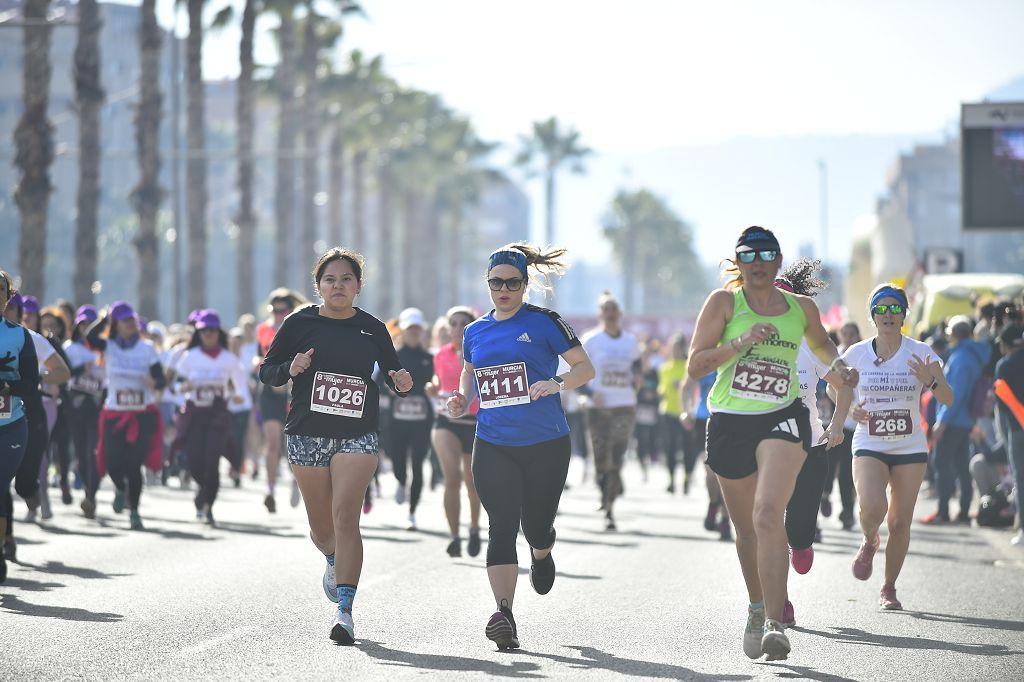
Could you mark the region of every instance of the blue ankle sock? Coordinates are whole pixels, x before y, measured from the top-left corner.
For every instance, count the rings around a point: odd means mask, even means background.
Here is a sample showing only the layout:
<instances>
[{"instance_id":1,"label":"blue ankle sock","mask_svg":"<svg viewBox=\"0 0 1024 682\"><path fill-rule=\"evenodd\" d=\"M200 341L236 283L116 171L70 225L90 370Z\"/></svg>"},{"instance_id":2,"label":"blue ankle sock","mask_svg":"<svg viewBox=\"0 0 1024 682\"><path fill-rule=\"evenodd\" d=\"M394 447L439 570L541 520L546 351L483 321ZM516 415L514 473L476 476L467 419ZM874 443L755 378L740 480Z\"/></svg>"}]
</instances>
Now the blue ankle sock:
<instances>
[{"instance_id":1,"label":"blue ankle sock","mask_svg":"<svg viewBox=\"0 0 1024 682\"><path fill-rule=\"evenodd\" d=\"M354 600L357 588L355 585L347 584L337 584L338 602L338 607L340 611L351 613Z\"/></svg>"},{"instance_id":2,"label":"blue ankle sock","mask_svg":"<svg viewBox=\"0 0 1024 682\"><path fill-rule=\"evenodd\" d=\"M755 610L759 610L764 611L764 604L763 600L756 603L749 603L749 608Z\"/></svg>"},{"instance_id":3,"label":"blue ankle sock","mask_svg":"<svg viewBox=\"0 0 1024 682\"><path fill-rule=\"evenodd\" d=\"M332 553L328 555L325 555L328 565L332 566L332 568L335 564L335 553Z\"/></svg>"}]
</instances>

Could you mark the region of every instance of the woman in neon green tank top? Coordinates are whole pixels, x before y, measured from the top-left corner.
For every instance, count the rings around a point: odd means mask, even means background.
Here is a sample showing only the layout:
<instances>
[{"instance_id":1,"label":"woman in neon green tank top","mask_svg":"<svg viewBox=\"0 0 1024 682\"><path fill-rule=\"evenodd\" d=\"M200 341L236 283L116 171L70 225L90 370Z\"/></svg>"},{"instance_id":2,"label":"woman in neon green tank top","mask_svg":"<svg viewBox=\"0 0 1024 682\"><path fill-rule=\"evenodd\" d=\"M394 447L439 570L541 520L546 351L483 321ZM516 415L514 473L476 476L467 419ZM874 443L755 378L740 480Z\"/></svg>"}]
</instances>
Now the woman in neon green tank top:
<instances>
[{"instance_id":1,"label":"woman in neon green tank top","mask_svg":"<svg viewBox=\"0 0 1024 682\"><path fill-rule=\"evenodd\" d=\"M844 365L821 323L819 311L812 299L780 291L773 284L782 264L780 245L771 230L751 226L740 235L726 288L712 292L700 312L691 345L688 373L695 380L716 368L719 374L708 400L711 415L707 429L707 460L720 482L724 498L736 530L736 546L750 601L743 648L746 655L755 659L766 653L769 661L787 658L791 646L781 624L785 602L788 556L783 514L810 446L809 413L800 400L796 361L803 337L813 352L853 387L858 376ZM842 441L843 435L839 427L825 431L830 448Z\"/></svg>"}]
</instances>

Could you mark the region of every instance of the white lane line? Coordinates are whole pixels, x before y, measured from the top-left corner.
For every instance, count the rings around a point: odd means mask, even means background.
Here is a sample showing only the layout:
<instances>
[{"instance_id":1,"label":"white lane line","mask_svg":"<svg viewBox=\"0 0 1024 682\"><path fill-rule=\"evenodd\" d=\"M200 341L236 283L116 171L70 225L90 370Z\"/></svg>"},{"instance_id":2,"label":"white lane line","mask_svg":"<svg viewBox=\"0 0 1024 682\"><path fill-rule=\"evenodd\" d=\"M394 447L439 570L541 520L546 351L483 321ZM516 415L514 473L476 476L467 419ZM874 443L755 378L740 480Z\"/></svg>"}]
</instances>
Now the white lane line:
<instances>
[{"instance_id":1,"label":"white lane line","mask_svg":"<svg viewBox=\"0 0 1024 682\"><path fill-rule=\"evenodd\" d=\"M220 645L243 635L254 629L251 625L234 629L224 634L185 648L179 651L179 656L189 656L197 654Z\"/></svg>"}]
</instances>

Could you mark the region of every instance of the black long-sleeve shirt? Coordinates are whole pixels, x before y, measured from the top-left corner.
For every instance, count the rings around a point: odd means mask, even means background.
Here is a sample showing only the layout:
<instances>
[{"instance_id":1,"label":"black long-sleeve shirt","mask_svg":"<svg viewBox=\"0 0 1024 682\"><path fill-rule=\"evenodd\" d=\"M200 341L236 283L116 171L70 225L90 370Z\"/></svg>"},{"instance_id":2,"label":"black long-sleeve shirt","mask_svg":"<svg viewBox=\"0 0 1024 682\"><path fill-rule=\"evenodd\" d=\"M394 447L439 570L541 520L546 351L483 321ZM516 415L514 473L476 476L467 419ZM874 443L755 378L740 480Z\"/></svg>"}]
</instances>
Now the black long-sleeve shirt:
<instances>
[{"instance_id":1,"label":"black long-sleeve shirt","mask_svg":"<svg viewBox=\"0 0 1024 682\"><path fill-rule=\"evenodd\" d=\"M292 399L285 427L286 434L350 439L378 430L379 390L372 378L375 364L379 365L385 378L390 371L402 369L389 332L382 321L357 307L354 317L341 320L320 316L317 305L310 305L290 314L278 331L259 368L260 382L272 386L281 386L292 380ZM295 355L314 349L309 368L295 377L290 376L289 369ZM394 390L392 379L386 378L387 384Z\"/></svg>"}]
</instances>

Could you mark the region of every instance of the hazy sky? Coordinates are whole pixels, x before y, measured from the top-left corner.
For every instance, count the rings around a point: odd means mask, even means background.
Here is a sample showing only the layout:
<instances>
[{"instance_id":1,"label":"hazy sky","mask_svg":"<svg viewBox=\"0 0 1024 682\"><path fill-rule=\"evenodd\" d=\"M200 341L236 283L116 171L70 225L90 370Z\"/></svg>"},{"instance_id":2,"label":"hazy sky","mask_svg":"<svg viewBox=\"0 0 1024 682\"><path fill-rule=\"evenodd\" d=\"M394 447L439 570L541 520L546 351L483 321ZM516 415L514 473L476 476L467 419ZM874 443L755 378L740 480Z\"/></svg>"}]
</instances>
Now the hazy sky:
<instances>
[{"instance_id":1,"label":"hazy sky","mask_svg":"<svg viewBox=\"0 0 1024 682\"><path fill-rule=\"evenodd\" d=\"M452 107L469 115L485 138L511 144L533 121L553 115L581 130L584 142L600 153L621 158L669 147L707 145L742 136L921 134L934 140L959 117L959 103L972 100L1024 73L1024 3L1019 0L791 0L715 2L636 0L627 3L587 0L362 0L368 17L349 19L342 48L384 54L387 69L403 83L442 94ZM584 224L571 240L586 243L610 194L585 191L586 177L566 181L591 203L561 202L559 218ZM208 40L205 77L233 77L237 72L237 31L227 30ZM268 34L258 41L259 61L270 62L275 57ZM848 249L848 225L841 225L830 254ZM172 0L159 6L165 23L170 23ZM885 177L880 173L872 192L882 193ZM537 200L535 230L540 228L540 206Z\"/></svg>"}]
</instances>

